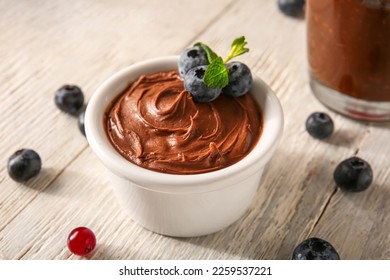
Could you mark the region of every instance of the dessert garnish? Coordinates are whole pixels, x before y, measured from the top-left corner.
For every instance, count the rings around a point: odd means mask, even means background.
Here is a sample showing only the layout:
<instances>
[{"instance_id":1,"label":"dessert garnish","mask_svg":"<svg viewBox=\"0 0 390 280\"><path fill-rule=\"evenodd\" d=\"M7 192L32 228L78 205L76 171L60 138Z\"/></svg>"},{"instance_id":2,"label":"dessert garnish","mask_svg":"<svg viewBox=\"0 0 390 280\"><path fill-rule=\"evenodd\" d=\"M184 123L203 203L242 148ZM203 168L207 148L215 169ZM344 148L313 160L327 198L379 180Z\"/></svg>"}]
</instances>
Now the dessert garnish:
<instances>
[{"instance_id":1,"label":"dessert garnish","mask_svg":"<svg viewBox=\"0 0 390 280\"><path fill-rule=\"evenodd\" d=\"M345 191L355 192L359 192L364 190L368 188L371 184L373 179L373 172L371 167L369 163L362 159L358 157L354 156L345 160L338 164L333 174L334 180L338 187Z\"/></svg>"},{"instance_id":2,"label":"dessert garnish","mask_svg":"<svg viewBox=\"0 0 390 280\"><path fill-rule=\"evenodd\" d=\"M187 49L181 54L179 62L179 71L180 75L184 78L185 74L192 68L196 66L209 64L208 60L207 55L204 49L198 45L196 45L192 47Z\"/></svg>"},{"instance_id":3,"label":"dessert garnish","mask_svg":"<svg viewBox=\"0 0 390 280\"><path fill-rule=\"evenodd\" d=\"M12 179L18 182L25 182L29 180L29 179L38 175L41 169L42 163L41 159L38 153L33 150L29 149L22 149L17 151L13 154L11 156L8 160L7 169L8 169L8 173Z\"/></svg>"},{"instance_id":4,"label":"dessert garnish","mask_svg":"<svg viewBox=\"0 0 390 280\"><path fill-rule=\"evenodd\" d=\"M298 245L296 247L293 252L292 259L295 260L340 260L339 254L332 245L328 242L319 238L313 237L305 240Z\"/></svg>"},{"instance_id":5,"label":"dessert garnish","mask_svg":"<svg viewBox=\"0 0 390 280\"><path fill-rule=\"evenodd\" d=\"M81 256L85 256L93 251L96 245L96 239L95 235L92 230L86 227L77 227L71 231L67 239L67 242L68 248L73 254Z\"/></svg>"},{"instance_id":6,"label":"dessert garnish","mask_svg":"<svg viewBox=\"0 0 390 280\"><path fill-rule=\"evenodd\" d=\"M243 63L233 61L235 62L230 62L225 65L227 69L229 74L229 82L223 90L224 94L234 97L238 97L241 96L250 90L252 86L252 77L250 69Z\"/></svg>"},{"instance_id":7,"label":"dessert garnish","mask_svg":"<svg viewBox=\"0 0 390 280\"><path fill-rule=\"evenodd\" d=\"M313 112L307 119L305 124L307 132L314 138L319 139L325 139L327 138L333 133L334 127L333 121L329 115L323 112Z\"/></svg>"},{"instance_id":8,"label":"dessert garnish","mask_svg":"<svg viewBox=\"0 0 390 280\"><path fill-rule=\"evenodd\" d=\"M233 58L242 55L250 50L245 47L247 43L244 36L237 38L232 42L230 52L225 59L215 53L210 47L203 43L199 42L192 47L185 50L181 55L179 61L179 72L184 80L184 88L189 91L196 102L209 102L214 100L222 93L234 97L242 96L250 90L252 86L252 75L248 66L241 62L228 62Z\"/></svg>"},{"instance_id":9,"label":"dessert garnish","mask_svg":"<svg viewBox=\"0 0 390 280\"><path fill-rule=\"evenodd\" d=\"M209 102L214 100L221 94L222 88L212 88L207 86L204 80L207 69L207 65L200 65L190 69L185 76L184 81L184 88L190 92L194 100L198 102Z\"/></svg>"}]
</instances>

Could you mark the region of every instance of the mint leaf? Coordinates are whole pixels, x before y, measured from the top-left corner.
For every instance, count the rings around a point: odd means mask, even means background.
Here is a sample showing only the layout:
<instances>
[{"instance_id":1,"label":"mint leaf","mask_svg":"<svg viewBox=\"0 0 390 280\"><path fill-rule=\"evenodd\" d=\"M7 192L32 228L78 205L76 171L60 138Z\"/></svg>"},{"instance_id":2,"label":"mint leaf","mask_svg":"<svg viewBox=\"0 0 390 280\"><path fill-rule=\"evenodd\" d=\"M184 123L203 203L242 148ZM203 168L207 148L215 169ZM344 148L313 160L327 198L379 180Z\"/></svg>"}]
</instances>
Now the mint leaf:
<instances>
[{"instance_id":1,"label":"mint leaf","mask_svg":"<svg viewBox=\"0 0 390 280\"><path fill-rule=\"evenodd\" d=\"M241 55L249 51L249 49L244 47L248 44L247 43L244 36L242 36L237 38L232 42L230 52L224 61L221 56L219 56L209 47L205 44L201 42L196 43L194 46L199 46L205 50L209 64L207 68L203 79L207 87L215 89L225 87L229 83L228 72L225 64L234 57Z\"/></svg>"},{"instance_id":2,"label":"mint leaf","mask_svg":"<svg viewBox=\"0 0 390 280\"><path fill-rule=\"evenodd\" d=\"M232 42L231 47L231 49L229 54L225 59L224 61L225 63L232 59L234 57L236 57L243 54L250 51L249 50L249 49L245 47L247 43L245 40L245 36L242 36L237 38Z\"/></svg>"},{"instance_id":3,"label":"mint leaf","mask_svg":"<svg viewBox=\"0 0 390 280\"><path fill-rule=\"evenodd\" d=\"M194 45L194 46L198 46L202 47L205 51L207 55L208 61L210 63L211 63L216 59L218 58L217 54L209 47L206 44L199 42Z\"/></svg>"},{"instance_id":4,"label":"mint leaf","mask_svg":"<svg viewBox=\"0 0 390 280\"><path fill-rule=\"evenodd\" d=\"M217 57L209 64L206 70L204 77L204 81L206 85L210 88L221 88L225 87L228 83L229 82L228 77L228 73L224 62L222 58L221 57Z\"/></svg>"}]
</instances>

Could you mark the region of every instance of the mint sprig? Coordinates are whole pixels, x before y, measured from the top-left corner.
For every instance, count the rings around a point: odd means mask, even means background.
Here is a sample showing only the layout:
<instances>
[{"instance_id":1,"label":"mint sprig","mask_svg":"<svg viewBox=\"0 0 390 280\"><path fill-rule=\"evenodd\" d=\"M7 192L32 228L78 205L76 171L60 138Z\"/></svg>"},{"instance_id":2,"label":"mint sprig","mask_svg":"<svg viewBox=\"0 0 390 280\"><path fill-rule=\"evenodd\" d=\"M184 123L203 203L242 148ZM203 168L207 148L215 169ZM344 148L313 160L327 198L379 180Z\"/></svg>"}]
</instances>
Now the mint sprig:
<instances>
[{"instance_id":1,"label":"mint sprig","mask_svg":"<svg viewBox=\"0 0 390 280\"><path fill-rule=\"evenodd\" d=\"M250 51L249 50L249 49L244 47L248 44L247 43L244 36L240 36L242 37L237 38L233 41L231 45L231 49L229 54L227 58L225 58L224 62L226 63L234 57L236 57L243 54Z\"/></svg>"},{"instance_id":2,"label":"mint sprig","mask_svg":"<svg viewBox=\"0 0 390 280\"><path fill-rule=\"evenodd\" d=\"M204 81L206 85L210 88L222 88L226 86L229 82L228 77L228 72L225 64L233 58L243 54L250 51L249 49L244 47L248 44L247 43L244 36L242 36L237 38L232 42L230 52L228 56L224 59L216 54L210 47L203 43L199 42L194 45L199 46L203 48L206 52L209 63L204 76Z\"/></svg>"},{"instance_id":3,"label":"mint sprig","mask_svg":"<svg viewBox=\"0 0 390 280\"><path fill-rule=\"evenodd\" d=\"M210 88L216 89L217 88L221 88L225 87L228 83L229 82L228 77L228 73L225 65L221 57L217 57L213 62L209 64L206 70L204 77L204 81L206 85Z\"/></svg>"}]
</instances>

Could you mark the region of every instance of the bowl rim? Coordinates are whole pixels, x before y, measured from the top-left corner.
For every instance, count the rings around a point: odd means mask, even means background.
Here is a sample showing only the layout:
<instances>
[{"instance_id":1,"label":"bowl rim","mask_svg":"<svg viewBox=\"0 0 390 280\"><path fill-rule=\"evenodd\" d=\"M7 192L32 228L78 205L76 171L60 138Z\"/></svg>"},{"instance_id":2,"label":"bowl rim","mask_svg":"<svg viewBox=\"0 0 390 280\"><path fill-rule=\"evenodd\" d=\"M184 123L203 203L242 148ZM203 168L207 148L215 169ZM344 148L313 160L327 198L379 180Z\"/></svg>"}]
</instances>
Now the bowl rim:
<instances>
[{"instance_id":1,"label":"bowl rim","mask_svg":"<svg viewBox=\"0 0 390 280\"><path fill-rule=\"evenodd\" d=\"M227 167L211 172L196 174L171 174L150 170L139 166L127 160L118 153L109 141L103 126L103 117L107 107L130 83L143 74L149 74L177 68L179 55L159 57L138 62L126 67L107 78L96 90L88 103L85 115L85 127L87 140L93 151L107 168L115 174L152 191L167 192L178 190L178 186L183 190L194 189L204 192L214 190L222 187L220 181L229 182L236 174L247 177L252 174L263 165L267 163L281 137L284 123L283 111L279 101L275 94L267 84L257 76L253 75L253 81L252 94L260 105L263 117L263 130L257 143L250 153L238 162Z\"/></svg>"}]
</instances>

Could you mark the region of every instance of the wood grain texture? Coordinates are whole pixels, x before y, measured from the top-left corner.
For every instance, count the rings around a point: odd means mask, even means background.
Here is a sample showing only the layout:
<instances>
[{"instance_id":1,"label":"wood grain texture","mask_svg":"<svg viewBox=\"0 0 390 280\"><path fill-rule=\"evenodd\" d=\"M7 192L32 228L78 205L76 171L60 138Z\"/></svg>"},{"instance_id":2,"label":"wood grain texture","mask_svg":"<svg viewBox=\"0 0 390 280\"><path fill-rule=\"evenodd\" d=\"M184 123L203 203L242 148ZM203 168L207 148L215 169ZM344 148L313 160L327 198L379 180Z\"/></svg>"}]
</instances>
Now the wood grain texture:
<instances>
[{"instance_id":1,"label":"wood grain texture","mask_svg":"<svg viewBox=\"0 0 390 280\"><path fill-rule=\"evenodd\" d=\"M20 1L2 0L0 4L0 62L0 89L2 100L0 104L0 154L4 164L0 169L0 259L78 259L66 249L66 238L71 229L80 225L91 227L98 237L98 246L89 258L96 259L289 259L296 244L310 236L318 236L332 243L344 259L390 259L390 193L389 124L378 125L353 121L328 110L315 99L309 88L306 61L305 22L283 16L278 10L274 0L212 1L163 1L74 1L71 5L64 0ZM92 152L78 130L75 119L62 113L54 106L53 92L65 83L81 85L88 100L99 83L116 71L132 63L148 58L179 53L186 47L200 40L213 47L218 53L225 54L232 39L245 34L251 51L240 59L250 66L254 74L259 76L273 88L282 103L285 116L285 131L280 145L264 174L259 190L249 210L240 220L226 229L211 235L194 238L174 238L162 236L141 228L122 212L110 187L105 169ZM366 192L349 194L336 189L332 177L333 170L340 161L354 154L363 157L373 165L375 182ZM40 175L26 184L15 183L8 176L5 163L10 154L22 147L34 148L41 155L44 165ZM316 110L326 111L333 117L336 126L335 133L326 141L313 140L306 132L304 125L307 115Z\"/></svg>"}]
</instances>

